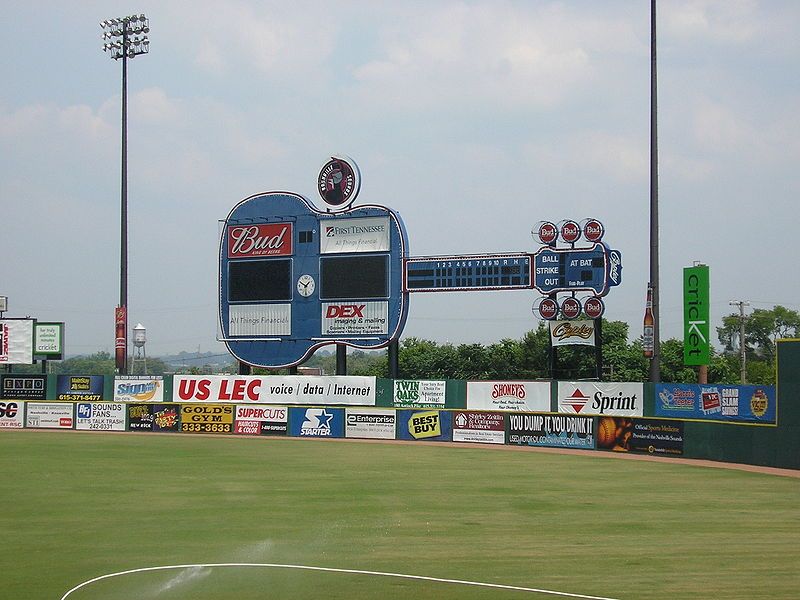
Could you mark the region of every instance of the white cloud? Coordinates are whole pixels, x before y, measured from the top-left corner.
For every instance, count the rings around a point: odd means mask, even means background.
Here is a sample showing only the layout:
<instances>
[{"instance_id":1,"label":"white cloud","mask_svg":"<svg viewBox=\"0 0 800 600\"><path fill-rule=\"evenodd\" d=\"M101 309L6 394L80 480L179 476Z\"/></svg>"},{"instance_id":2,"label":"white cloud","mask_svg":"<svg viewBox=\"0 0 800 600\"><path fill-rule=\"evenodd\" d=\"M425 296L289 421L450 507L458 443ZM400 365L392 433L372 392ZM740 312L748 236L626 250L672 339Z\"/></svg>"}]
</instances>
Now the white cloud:
<instances>
[{"instance_id":1,"label":"white cloud","mask_svg":"<svg viewBox=\"0 0 800 600\"><path fill-rule=\"evenodd\" d=\"M666 32L672 35L686 37L704 37L718 42L733 43L742 43L749 42L764 31L764 25L761 6L754 0L689 0L681 2L659 4L658 14L663 20Z\"/></svg>"}]
</instances>

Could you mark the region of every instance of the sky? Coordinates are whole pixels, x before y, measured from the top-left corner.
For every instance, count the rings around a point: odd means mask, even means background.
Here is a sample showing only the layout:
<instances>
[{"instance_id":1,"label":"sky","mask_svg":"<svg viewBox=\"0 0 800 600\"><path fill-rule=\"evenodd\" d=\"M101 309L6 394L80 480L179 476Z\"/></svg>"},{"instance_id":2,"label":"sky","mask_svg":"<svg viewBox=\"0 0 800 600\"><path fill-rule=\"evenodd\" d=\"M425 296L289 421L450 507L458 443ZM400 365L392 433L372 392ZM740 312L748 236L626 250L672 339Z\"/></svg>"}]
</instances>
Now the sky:
<instances>
[{"instance_id":1,"label":"sky","mask_svg":"<svg viewBox=\"0 0 800 600\"><path fill-rule=\"evenodd\" d=\"M607 319L629 322L631 338L640 337L649 272L650 232L650 4L649 0L301 1L2 1L0 85L0 294L9 297L6 316L65 322L67 355L114 350L114 308L119 301L120 219L121 65L102 51L100 20L143 12L150 20L150 53L128 62L129 325L144 324L149 357L181 351L226 352L217 338L217 263L219 223L242 198L265 191L293 191L324 207L315 187L318 171L331 154L345 153L359 164L363 184L357 203L378 203L398 210L408 230L411 256L537 251L530 229L541 220L598 218L605 226L607 244L623 253L623 282L605 297ZM661 339L682 338L682 269L699 261L710 266L712 328L738 309L730 301L749 301L748 311L780 305L800 311L800 269L791 246L800 195L800 4L793 0L660 0L657 8L660 304ZM412 294L408 321L402 336L459 344L518 339L539 324L530 307L540 295L532 290Z\"/></svg>"}]
</instances>

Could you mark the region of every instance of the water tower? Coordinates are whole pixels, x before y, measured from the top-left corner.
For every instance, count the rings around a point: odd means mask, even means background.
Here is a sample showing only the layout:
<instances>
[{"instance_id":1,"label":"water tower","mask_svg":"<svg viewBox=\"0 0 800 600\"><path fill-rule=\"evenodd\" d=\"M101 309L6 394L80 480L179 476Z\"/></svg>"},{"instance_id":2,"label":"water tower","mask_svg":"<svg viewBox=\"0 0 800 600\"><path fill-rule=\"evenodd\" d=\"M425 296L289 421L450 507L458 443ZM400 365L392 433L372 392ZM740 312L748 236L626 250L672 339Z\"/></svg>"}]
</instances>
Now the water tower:
<instances>
[{"instance_id":1,"label":"water tower","mask_svg":"<svg viewBox=\"0 0 800 600\"><path fill-rule=\"evenodd\" d=\"M146 351L145 347L146 341L146 328L139 322L133 329L133 335L134 355L131 364L131 374L137 374L137 364L140 365L138 374L147 374L146 355Z\"/></svg>"}]
</instances>

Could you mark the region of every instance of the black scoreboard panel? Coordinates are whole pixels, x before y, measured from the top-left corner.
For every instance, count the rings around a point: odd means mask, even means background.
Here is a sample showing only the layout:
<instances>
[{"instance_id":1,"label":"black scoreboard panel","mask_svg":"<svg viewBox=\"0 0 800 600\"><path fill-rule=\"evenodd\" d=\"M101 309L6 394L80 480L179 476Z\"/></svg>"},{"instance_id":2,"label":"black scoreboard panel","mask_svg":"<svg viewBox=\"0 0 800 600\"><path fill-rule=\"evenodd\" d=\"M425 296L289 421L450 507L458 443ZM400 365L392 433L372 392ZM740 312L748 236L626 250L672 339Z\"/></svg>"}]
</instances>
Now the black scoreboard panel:
<instances>
[{"instance_id":1,"label":"black scoreboard panel","mask_svg":"<svg viewBox=\"0 0 800 600\"><path fill-rule=\"evenodd\" d=\"M425 291L512 289L531 289L531 255L519 255L452 256L409 259L405 260L405 287L408 292Z\"/></svg>"},{"instance_id":2,"label":"black scoreboard panel","mask_svg":"<svg viewBox=\"0 0 800 600\"><path fill-rule=\"evenodd\" d=\"M273 258L228 262L228 279L229 291L228 298L230 302L289 301L292 297L291 274L291 259L277 259Z\"/></svg>"},{"instance_id":3,"label":"black scoreboard panel","mask_svg":"<svg viewBox=\"0 0 800 600\"><path fill-rule=\"evenodd\" d=\"M389 295L389 255L385 254L373 255L325 256L320 259L320 299L326 300L341 299L386 299Z\"/></svg>"}]
</instances>

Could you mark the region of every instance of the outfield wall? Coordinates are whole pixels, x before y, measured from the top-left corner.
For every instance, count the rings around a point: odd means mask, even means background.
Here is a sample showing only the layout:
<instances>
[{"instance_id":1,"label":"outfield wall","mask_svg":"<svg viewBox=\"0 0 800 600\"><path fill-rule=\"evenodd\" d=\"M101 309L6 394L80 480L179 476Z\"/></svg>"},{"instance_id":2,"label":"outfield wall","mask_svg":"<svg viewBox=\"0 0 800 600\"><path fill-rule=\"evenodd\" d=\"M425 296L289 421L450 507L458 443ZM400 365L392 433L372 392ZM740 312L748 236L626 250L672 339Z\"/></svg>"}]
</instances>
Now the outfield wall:
<instances>
[{"instance_id":1,"label":"outfield wall","mask_svg":"<svg viewBox=\"0 0 800 600\"><path fill-rule=\"evenodd\" d=\"M1 375L0 429L68 429L105 431L172 432L267 436L359 438L481 443L646 453L800 469L800 339L778 343L778 387L545 381L443 381L396 380L351 376L238 376L111 377L71 375Z\"/></svg>"}]
</instances>

